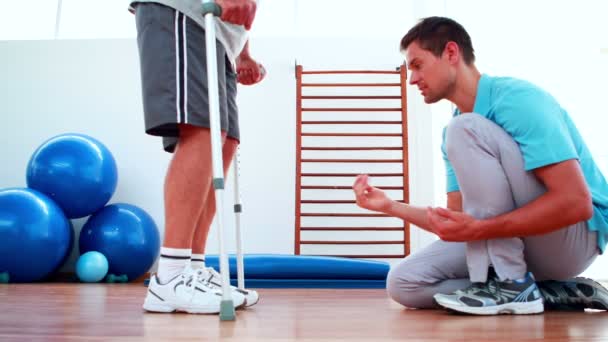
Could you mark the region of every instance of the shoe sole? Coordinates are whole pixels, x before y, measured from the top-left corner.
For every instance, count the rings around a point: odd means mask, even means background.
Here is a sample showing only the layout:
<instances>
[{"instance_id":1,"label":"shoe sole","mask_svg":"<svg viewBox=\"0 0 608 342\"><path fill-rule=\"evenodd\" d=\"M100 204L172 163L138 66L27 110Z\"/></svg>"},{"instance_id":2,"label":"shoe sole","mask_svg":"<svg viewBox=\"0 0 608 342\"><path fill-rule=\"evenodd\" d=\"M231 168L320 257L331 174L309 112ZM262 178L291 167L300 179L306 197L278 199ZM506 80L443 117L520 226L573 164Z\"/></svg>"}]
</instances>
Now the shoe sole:
<instances>
[{"instance_id":1,"label":"shoe sole","mask_svg":"<svg viewBox=\"0 0 608 342\"><path fill-rule=\"evenodd\" d=\"M255 302L251 303L248 303L246 299L245 303L246 305L244 306L249 307L250 307L258 303L259 301L259 296L258 296Z\"/></svg>"},{"instance_id":2,"label":"shoe sole","mask_svg":"<svg viewBox=\"0 0 608 342\"><path fill-rule=\"evenodd\" d=\"M250 307L258 303L259 301L259 294L257 297L255 301L251 303L249 301L247 297L247 294L252 291L250 290L243 290L236 288L232 288L232 291L235 292L239 293L245 297L245 299L244 304L237 307L237 309Z\"/></svg>"},{"instance_id":3,"label":"shoe sole","mask_svg":"<svg viewBox=\"0 0 608 342\"><path fill-rule=\"evenodd\" d=\"M245 301L247 300L243 301L243 303L235 307L235 311L236 310L242 309L247 307L247 301Z\"/></svg>"},{"instance_id":4,"label":"shoe sole","mask_svg":"<svg viewBox=\"0 0 608 342\"><path fill-rule=\"evenodd\" d=\"M452 305L448 303L442 303L436 300L434 301L442 307L454 312L475 315L494 315L509 314L518 315L539 314L544 312L544 308L542 298L531 302L521 303L508 303L495 306L478 307L462 306Z\"/></svg>"},{"instance_id":5,"label":"shoe sole","mask_svg":"<svg viewBox=\"0 0 608 342\"><path fill-rule=\"evenodd\" d=\"M170 305L162 304L158 303L154 303L144 302L143 309L149 312L165 313L182 312L193 314L219 314L220 312L219 307L210 307L180 308L176 308ZM235 311L237 309L244 308L246 302L245 302L235 307Z\"/></svg>"},{"instance_id":6,"label":"shoe sole","mask_svg":"<svg viewBox=\"0 0 608 342\"><path fill-rule=\"evenodd\" d=\"M184 312L191 314L219 314L219 308L176 308L172 306L159 304L152 304L146 303L143 305L143 309L149 312L164 313Z\"/></svg>"}]
</instances>

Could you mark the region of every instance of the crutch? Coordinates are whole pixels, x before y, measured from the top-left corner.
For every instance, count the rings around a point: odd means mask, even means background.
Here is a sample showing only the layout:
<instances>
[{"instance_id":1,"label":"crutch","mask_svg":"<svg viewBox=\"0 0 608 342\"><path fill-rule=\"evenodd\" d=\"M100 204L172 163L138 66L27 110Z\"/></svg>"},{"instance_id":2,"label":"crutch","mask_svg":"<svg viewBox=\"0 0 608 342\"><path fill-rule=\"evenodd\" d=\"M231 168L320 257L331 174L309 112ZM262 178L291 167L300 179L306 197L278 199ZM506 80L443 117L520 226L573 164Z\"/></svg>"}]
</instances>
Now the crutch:
<instances>
[{"instance_id":1,"label":"crutch","mask_svg":"<svg viewBox=\"0 0 608 342\"><path fill-rule=\"evenodd\" d=\"M238 146L234 158L234 172L233 170L234 178L234 207L236 231L236 244L237 282L238 289L245 290L244 277L244 265L243 256L242 235L240 223L240 216L242 208L239 183L240 173L240 164L239 149Z\"/></svg>"},{"instance_id":2,"label":"crutch","mask_svg":"<svg viewBox=\"0 0 608 342\"><path fill-rule=\"evenodd\" d=\"M215 191L216 211L216 222L218 227L220 272L222 279L222 297L220 309L220 320L224 321L229 320L235 320L235 311L230 286L230 281L228 257L225 247L224 241L223 212L222 207L224 202L223 197L224 184L221 135L220 128L218 79L216 51L215 16L221 16L221 7L212 0L202 0L202 11L205 21L206 55L207 59L208 91L210 119L213 178L213 186Z\"/></svg>"}]
</instances>

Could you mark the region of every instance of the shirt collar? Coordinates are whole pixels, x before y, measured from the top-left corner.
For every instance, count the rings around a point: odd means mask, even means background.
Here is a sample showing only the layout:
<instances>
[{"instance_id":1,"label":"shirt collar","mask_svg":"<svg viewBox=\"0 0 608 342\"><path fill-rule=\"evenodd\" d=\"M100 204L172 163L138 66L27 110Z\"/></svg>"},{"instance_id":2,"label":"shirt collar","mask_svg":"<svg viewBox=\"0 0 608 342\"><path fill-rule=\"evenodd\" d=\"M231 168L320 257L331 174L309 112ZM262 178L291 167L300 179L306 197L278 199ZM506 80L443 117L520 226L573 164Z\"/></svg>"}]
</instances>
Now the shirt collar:
<instances>
[{"instance_id":1,"label":"shirt collar","mask_svg":"<svg viewBox=\"0 0 608 342\"><path fill-rule=\"evenodd\" d=\"M492 82L492 78L486 74L482 74L479 80L478 84L476 97L473 112L483 115L487 114L490 108L491 98Z\"/></svg>"},{"instance_id":2,"label":"shirt collar","mask_svg":"<svg viewBox=\"0 0 608 342\"><path fill-rule=\"evenodd\" d=\"M491 97L492 78L486 74L482 74L478 82L477 92L476 95L473 112L484 115L488 112L490 107ZM461 114L460 110L455 107L453 115L454 116Z\"/></svg>"}]
</instances>

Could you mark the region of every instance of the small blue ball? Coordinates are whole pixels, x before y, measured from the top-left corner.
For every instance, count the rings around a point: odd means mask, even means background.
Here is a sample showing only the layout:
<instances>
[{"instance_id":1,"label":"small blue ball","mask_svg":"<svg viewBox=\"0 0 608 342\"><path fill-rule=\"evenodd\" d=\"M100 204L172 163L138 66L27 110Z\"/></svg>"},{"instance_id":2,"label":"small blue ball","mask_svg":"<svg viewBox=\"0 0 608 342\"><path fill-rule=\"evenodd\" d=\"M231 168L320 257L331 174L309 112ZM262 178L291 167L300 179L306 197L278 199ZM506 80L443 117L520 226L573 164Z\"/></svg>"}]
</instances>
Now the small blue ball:
<instances>
[{"instance_id":1,"label":"small blue ball","mask_svg":"<svg viewBox=\"0 0 608 342\"><path fill-rule=\"evenodd\" d=\"M103 254L96 251L92 251L84 253L80 256L76 264L76 273L79 279L83 282L98 282L102 280L106 275L108 271L109 264L107 258Z\"/></svg>"}]
</instances>

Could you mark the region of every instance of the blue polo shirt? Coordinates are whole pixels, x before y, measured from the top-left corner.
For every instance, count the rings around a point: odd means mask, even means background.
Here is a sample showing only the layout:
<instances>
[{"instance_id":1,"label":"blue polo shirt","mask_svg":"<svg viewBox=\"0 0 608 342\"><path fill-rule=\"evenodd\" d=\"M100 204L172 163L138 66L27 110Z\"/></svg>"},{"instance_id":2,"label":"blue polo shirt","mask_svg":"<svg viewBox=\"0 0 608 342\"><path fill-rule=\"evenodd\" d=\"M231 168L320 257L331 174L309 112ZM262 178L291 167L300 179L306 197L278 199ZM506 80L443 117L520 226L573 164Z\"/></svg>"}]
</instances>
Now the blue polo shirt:
<instances>
[{"instance_id":1,"label":"blue polo shirt","mask_svg":"<svg viewBox=\"0 0 608 342\"><path fill-rule=\"evenodd\" d=\"M590 231L597 231L598 246L603 254L608 238L608 183L595 163L589 150L568 114L549 93L526 81L508 77L493 77L483 74L479 81L473 112L481 115L501 126L518 144L522 152L526 171L572 159L578 160L591 193L594 211L592 218L587 222ZM458 191L459 188L453 168L447 158L444 129L442 148L443 157L446 166L447 182L447 192ZM461 113L456 110L454 116Z\"/></svg>"}]
</instances>

